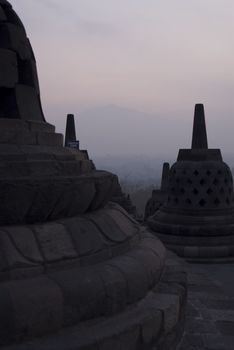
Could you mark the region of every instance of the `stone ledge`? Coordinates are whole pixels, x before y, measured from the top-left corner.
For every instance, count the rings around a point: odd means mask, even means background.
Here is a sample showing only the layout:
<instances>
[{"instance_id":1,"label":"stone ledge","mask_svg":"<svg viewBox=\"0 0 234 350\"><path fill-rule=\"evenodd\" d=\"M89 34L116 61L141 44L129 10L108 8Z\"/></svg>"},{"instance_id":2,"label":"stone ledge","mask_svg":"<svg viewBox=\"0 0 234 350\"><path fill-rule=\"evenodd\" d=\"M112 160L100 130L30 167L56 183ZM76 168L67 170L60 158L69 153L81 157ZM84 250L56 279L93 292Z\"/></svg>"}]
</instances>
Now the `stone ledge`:
<instances>
[{"instance_id":1,"label":"stone ledge","mask_svg":"<svg viewBox=\"0 0 234 350\"><path fill-rule=\"evenodd\" d=\"M128 308L124 311L113 316L97 318L91 321L82 322L78 325L61 331L53 335L24 343L1 348L4 350L49 350L53 349L64 350L107 350L111 349L122 350L142 349L175 350L183 332L187 285L184 292L180 293L183 288L178 281L176 288L175 283L161 281L158 287L160 291L155 290L146 295L144 299ZM177 259L174 260L177 265L179 270L179 265ZM169 257L173 262L173 256ZM119 281L116 274L116 282Z\"/></svg>"},{"instance_id":2,"label":"stone ledge","mask_svg":"<svg viewBox=\"0 0 234 350\"><path fill-rule=\"evenodd\" d=\"M7 225L51 221L56 220L62 217L71 217L85 213L88 211L102 208L109 200L115 187L115 175L106 172L92 171L90 174L77 176L56 176L52 177L45 175L30 177L23 174L18 174L22 176L17 179L16 176L0 179L0 189L1 193L0 210L0 221L2 225ZM13 167L12 172L16 170Z\"/></svg>"},{"instance_id":3,"label":"stone ledge","mask_svg":"<svg viewBox=\"0 0 234 350\"><path fill-rule=\"evenodd\" d=\"M54 332L64 327L68 327L87 320L104 315L108 317L122 310L125 319L125 308L129 314L136 303L136 312L141 314L146 309L150 310L151 316L165 311L166 317L163 318L163 331L168 332L174 327L176 320L174 314L178 309L172 306L179 303L179 297L165 296L161 293L147 292L159 282L162 272L157 274L158 278L152 281L149 272L153 269L156 261L147 258L148 251L144 250L144 264L132 249L131 256L124 255L110 259L93 267L82 268L78 267L49 272L36 278L30 278L22 280L6 281L0 285L0 297L1 309L4 310L3 305L8 304L7 312L10 327L6 328L3 314L0 320L0 345L10 342L42 335L48 332ZM157 239L153 247L157 256ZM158 298L164 298L164 304L158 302ZM138 248L141 249L141 241ZM170 315L173 307L173 315ZM137 321L141 318L139 314Z\"/></svg>"}]
</instances>

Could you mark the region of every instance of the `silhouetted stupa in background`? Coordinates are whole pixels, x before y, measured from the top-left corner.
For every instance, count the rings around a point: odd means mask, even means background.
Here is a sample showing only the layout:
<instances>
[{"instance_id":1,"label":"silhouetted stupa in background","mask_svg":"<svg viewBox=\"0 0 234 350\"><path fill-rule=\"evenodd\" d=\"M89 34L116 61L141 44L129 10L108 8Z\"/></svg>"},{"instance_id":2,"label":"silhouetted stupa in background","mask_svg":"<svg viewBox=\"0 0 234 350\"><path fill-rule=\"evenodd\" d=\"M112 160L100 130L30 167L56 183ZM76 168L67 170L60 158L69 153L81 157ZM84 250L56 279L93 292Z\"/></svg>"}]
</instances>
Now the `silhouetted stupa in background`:
<instances>
[{"instance_id":1,"label":"silhouetted stupa in background","mask_svg":"<svg viewBox=\"0 0 234 350\"><path fill-rule=\"evenodd\" d=\"M174 349L183 331L186 296L186 284L173 277L175 264L178 272L181 268L175 256L167 253L162 243L133 220L122 207L109 201L116 190L117 177L111 173L96 170L87 153L76 147L63 147L63 135L55 133L55 128L45 121L41 106L35 59L23 25L7 0L0 0L0 210L0 349L25 350L58 350L119 349L129 350L138 349ZM67 131L67 146L73 146L77 139L72 128Z\"/></svg>"},{"instance_id":2,"label":"silhouetted stupa in background","mask_svg":"<svg viewBox=\"0 0 234 350\"><path fill-rule=\"evenodd\" d=\"M170 167L169 163L164 163L163 166L162 174L161 185L160 189L156 189L152 191L152 197L147 201L145 209L145 215L144 217L146 221L148 219L147 218L151 216L163 205L167 198L168 184Z\"/></svg>"},{"instance_id":3,"label":"silhouetted stupa in background","mask_svg":"<svg viewBox=\"0 0 234 350\"><path fill-rule=\"evenodd\" d=\"M177 161L170 169L168 191L167 199L165 203L148 221L149 226L161 240L165 243L167 247L175 252L180 256L195 261L228 261L234 257L234 204L233 181L231 172L228 166L223 161L220 149L209 149L208 146L204 110L203 105L197 104L195 110L192 143L192 149L180 149Z\"/></svg>"}]
</instances>

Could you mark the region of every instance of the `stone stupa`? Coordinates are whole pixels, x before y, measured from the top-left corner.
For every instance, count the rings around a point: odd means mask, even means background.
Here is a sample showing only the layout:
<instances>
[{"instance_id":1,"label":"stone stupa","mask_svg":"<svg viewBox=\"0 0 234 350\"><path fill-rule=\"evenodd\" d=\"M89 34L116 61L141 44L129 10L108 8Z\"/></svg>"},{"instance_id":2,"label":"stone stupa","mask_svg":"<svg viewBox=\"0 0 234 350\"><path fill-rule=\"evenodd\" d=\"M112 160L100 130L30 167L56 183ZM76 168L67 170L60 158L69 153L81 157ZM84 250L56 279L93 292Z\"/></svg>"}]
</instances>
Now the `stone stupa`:
<instances>
[{"instance_id":1,"label":"stone stupa","mask_svg":"<svg viewBox=\"0 0 234 350\"><path fill-rule=\"evenodd\" d=\"M11 350L55 350L154 349L159 346L164 349L174 349L183 329L184 308L186 300L186 285L184 281L178 288L178 278L174 277L170 265L180 268L171 255L166 260L166 250L160 241L138 225L121 207L109 201L116 188L117 177L109 172L97 171L85 152L80 151L79 147L63 147L63 135L55 133L55 127L45 121L41 105L35 58L23 25L7 0L0 0L0 274L0 348Z\"/></svg>"},{"instance_id":2,"label":"stone stupa","mask_svg":"<svg viewBox=\"0 0 234 350\"><path fill-rule=\"evenodd\" d=\"M232 260L234 256L234 198L232 174L227 164L223 162L220 149L209 149L208 146L204 110L203 105L197 104L195 110L192 143L191 149L180 149L177 162L170 168L169 183L166 202L154 215L148 219L149 228L164 242L167 247L175 252L180 256L192 261L203 262L219 262Z\"/></svg>"},{"instance_id":3,"label":"stone stupa","mask_svg":"<svg viewBox=\"0 0 234 350\"><path fill-rule=\"evenodd\" d=\"M163 166L161 182L161 185L159 189L155 189L152 191L152 195L150 199L146 203L144 219L147 220L147 218L151 216L163 205L167 198L168 183L170 167L169 163L164 163Z\"/></svg>"}]
</instances>

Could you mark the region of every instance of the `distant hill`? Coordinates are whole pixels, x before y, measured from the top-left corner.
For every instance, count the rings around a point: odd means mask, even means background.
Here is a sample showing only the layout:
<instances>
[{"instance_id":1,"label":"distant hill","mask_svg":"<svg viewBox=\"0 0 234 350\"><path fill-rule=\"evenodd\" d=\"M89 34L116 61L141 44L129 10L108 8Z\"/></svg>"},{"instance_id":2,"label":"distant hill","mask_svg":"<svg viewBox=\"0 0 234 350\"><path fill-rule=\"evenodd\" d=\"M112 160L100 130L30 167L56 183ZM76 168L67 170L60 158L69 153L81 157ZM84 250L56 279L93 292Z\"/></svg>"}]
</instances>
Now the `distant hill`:
<instances>
[{"instance_id":1,"label":"distant hill","mask_svg":"<svg viewBox=\"0 0 234 350\"><path fill-rule=\"evenodd\" d=\"M88 149L91 157L108 155L111 156L120 155L124 156L137 155L141 156L146 155L157 157L168 157L175 158L178 147L183 145L187 146L190 144L192 125L192 119L187 122L178 123L178 119L174 118L172 115L170 119L161 116L124 108L112 105L100 107L81 111L77 117L77 133L83 147Z\"/></svg>"}]
</instances>

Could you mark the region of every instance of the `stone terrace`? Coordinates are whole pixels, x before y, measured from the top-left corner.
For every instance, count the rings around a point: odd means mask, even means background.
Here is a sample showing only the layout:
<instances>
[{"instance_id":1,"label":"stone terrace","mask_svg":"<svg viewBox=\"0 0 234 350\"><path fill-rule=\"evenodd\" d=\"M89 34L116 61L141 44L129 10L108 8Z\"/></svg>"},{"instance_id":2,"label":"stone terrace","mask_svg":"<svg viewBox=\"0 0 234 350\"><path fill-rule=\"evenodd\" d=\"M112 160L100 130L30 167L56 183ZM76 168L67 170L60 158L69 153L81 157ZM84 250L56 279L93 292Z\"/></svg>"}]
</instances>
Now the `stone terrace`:
<instances>
[{"instance_id":1,"label":"stone terrace","mask_svg":"<svg viewBox=\"0 0 234 350\"><path fill-rule=\"evenodd\" d=\"M177 350L234 350L234 285L233 281L234 269L234 264L228 264L218 265L214 264L208 265L187 265L188 277L188 295L187 316L185 328L185 333L181 344Z\"/></svg>"}]
</instances>

